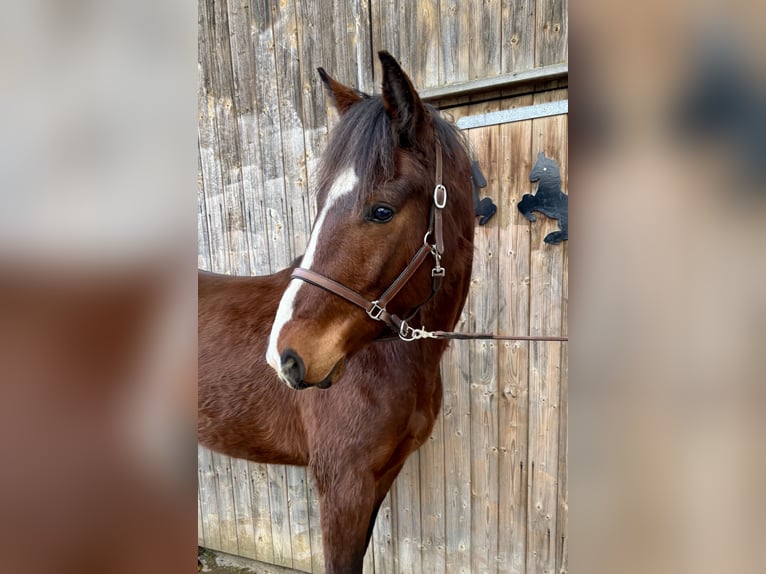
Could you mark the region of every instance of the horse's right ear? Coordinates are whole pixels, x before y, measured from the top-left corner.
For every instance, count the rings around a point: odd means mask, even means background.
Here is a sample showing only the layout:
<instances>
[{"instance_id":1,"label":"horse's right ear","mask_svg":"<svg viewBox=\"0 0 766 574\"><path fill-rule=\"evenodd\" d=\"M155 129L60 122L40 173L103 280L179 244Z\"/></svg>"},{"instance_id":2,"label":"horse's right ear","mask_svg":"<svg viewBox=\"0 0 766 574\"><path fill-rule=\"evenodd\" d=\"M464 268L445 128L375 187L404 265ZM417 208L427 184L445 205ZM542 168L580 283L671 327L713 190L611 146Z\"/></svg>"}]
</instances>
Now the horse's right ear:
<instances>
[{"instance_id":1,"label":"horse's right ear","mask_svg":"<svg viewBox=\"0 0 766 574\"><path fill-rule=\"evenodd\" d=\"M323 68L319 67L317 70L324 84L326 89L338 110L341 115L345 114L352 105L364 99L369 98L367 94L353 88L341 84L328 75Z\"/></svg>"}]
</instances>

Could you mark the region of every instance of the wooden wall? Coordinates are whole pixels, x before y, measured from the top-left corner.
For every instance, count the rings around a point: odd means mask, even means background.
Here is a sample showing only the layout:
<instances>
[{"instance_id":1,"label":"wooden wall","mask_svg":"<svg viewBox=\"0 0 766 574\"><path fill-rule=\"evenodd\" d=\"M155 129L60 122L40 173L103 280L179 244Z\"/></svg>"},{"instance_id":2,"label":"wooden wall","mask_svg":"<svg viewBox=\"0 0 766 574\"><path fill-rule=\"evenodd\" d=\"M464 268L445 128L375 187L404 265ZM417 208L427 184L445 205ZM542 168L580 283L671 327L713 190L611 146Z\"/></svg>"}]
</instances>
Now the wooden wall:
<instances>
[{"instance_id":1,"label":"wooden wall","mask_svg":"<svg viewBox=\"0 0 766 574\"><path fill-rule=\"evenodd\" d=\"M418 88L433 88L567 62L566 0L425 0L319 0L199 0L199 267L232 274L266 274L284 267L304 250L315 213L311 177L336 112L328 109L315 68L321 66L339 80L373 93L380 75L372 55L386 48L400 60ZM364 571L381 573L558 572L567 570L566 545L566 343L454 342L442 363L445 391L443 412L428 443L410 458L381 510ZM557 160L567 175L567 117L562 115L469 130L469 135L490 185L483 192L498 204L498 213L488 226L477 228L473 286L459 328L534 335L567 333L567 246L547 246L541 240L556 224L542 217L532 225L515 208L522 195L535 191L527 178L538 150ZM302 468L254 464L199 449L199 545L310 573L323 571L317 497L310 479ZM566 99L565 81L443 101L454 117Z\"/></svg>"}]
</instances>

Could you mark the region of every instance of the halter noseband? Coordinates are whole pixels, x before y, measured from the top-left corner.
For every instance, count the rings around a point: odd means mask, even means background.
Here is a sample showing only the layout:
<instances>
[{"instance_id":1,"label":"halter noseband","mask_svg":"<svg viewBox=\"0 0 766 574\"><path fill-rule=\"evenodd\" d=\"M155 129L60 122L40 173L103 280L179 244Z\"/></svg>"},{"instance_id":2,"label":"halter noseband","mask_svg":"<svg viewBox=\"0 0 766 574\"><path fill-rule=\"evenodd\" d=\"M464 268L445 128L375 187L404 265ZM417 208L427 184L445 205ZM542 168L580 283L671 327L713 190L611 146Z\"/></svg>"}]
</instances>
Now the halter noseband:
<instances>
[{"instance_id":1,"label":"halter noseband","mask_svg":"<svg viewBox=\"0 0 766 574\"><path fill-rule=\"evenodd\" d=\"M447 196L447 189L442 183L442 150L440 142L436 139L436 168L433 198L429 220L429 227L424 237L423 244L415 254L405 268L380 297L371 301L357 292L334 280L311 270L298 267L291 273L291 279L299 279L328 291L361 308L374 320L383 322L398 334L400 338L406 341L422 338L419 334L420 330L411 328L405 320L387 311L386 307L409 281L430 254L434 257L434 266L431 273L432 279L432 294L438 290L445 275L445 269L439 264L444 250L442 212L446 204ZM433 237L434 244L429 243L429 237Z\"/></svg>"}]
</instances>

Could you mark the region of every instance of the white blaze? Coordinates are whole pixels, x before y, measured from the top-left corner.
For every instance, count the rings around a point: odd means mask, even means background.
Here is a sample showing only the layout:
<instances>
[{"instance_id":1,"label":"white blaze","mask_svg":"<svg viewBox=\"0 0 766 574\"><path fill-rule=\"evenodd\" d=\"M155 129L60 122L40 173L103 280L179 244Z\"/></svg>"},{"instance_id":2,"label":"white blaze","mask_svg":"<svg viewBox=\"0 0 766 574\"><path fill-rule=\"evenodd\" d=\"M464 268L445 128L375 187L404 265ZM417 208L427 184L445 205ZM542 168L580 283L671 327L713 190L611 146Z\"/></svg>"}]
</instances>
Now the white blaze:
<instances>
[{"instance_id":1,"label":"white blaze","mask_svg":"<svg viewBox=\"0 0 766 574\"><path fill-rule=\"evenodd\" d=\"M352 191L357 183L358 179L353 168L348 167L340 174L332 186L329 192L323 208L317 219L312 231L306 251L302 259L300 267L306 269L311 268L319 237L327 214L338 200ZM302 280L293 279L289 284L281 299L271 331L266 357L267 362L280 375L281 363L280 355L277 349L277 344L282 328L292 317L295 298L298 292L304 284Z\"/></svg>"}]
</instances>

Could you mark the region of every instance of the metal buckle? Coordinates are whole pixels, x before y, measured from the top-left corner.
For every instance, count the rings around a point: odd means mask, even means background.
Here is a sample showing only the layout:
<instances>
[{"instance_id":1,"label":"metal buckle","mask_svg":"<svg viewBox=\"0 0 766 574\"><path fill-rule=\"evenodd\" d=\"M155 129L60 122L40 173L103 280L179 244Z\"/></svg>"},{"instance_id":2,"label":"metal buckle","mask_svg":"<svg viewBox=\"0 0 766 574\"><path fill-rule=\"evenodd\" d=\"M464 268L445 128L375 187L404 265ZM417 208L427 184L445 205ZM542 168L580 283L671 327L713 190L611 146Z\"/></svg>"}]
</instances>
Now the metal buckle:
<instances>
[{"instance_id":1,"label":"metal buckle","mask_svg":"<svg viewBox=\"0 0 766 574\"><path fill-rule=\"evenodd\" d=\"M433 268L431 273L432 277L445 277L445 268L438 266Z\"/></svg>"},{"instance_id":2,"label":"metal buckle","mask_svg":"<svg viewBox=\"0 0 766 574\"><path fill-rule=\"evenodd\" d=\"M368 316L374 320L380 320L381 317L384 311L385 313L385 308L379 305L379 301L375 301L371 302L371 307L367 311Z\"/></svg>"},{"instance_id":3,"label":"metal buckle","mask_svg":"<svg viewBox=\"0 0 766 574\"><path fill-rule=\"evenodd\" d=\"M434 204L438 209L442 209L445 207L447 198L447 192L446 187L442 184L437 184L434 189ZM439 195L440 191L442 195L441 202L439 199Z\"/></svg>"}]
</instances>

